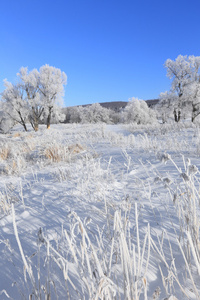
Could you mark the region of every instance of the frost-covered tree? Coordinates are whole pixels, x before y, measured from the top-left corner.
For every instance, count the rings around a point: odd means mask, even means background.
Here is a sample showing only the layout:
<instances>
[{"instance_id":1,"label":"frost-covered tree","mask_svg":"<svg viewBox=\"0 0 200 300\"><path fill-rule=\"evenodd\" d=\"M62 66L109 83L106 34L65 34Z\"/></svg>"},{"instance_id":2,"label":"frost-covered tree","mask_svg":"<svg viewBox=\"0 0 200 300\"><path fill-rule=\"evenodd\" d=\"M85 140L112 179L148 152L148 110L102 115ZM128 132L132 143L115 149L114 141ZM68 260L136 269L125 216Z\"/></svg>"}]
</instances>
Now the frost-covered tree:
<instances>
[{"instance_id":1,"label":"frost-covered tree","mask_svg":"<svg viewBox=\"0 0 200 300\"><path fill-rule=\"evenodd\" d=\"M0 133L1 133L5 134L9 132L10 130L15 124L14 120L11 119L5 112L3 107L3 103L1 101L0 104Z\"/></svg>"},{"instance_id":2,"label":"frost-covered tree","mask_svg":"<svg viewBox=\"0 0 200 300\"><path fill-rule=\"evenodd\" d=\"M103 107L98 103L94 103L94 104L88 106L84 108L80 117L81 117L81 122L84 123L101 123L101 122L105 123L109 123L110 121L109 114L110 116L110 110Z\"/></svg>"},{"instance_id":3,"label":"frost-covered tree","mask_svg":"<svg viewBox=\"0 0 200 300\"><path fill-rule=\"evenodd\" d=\"M111 111L108 109L103 107L98 103L94 103L94 104L83 107L82 106L74 107L70 107L68 111L69 117L69 122L72 123L110 123L110 119Z\"/></svg>"},{"instance_id":4,"label":"frost-covered tree","mask_svg":"<svg viewBox=\"0 0 200 300\"><path fill-rule=\"evenodd\" d=\"M75 107L70 107L68 110L69 118L69 122L72 123L80 123L82 122L84 113L83 114L84 108L85 107L79 106Z\"/></svg>"},{"instance_id":5,"label":"frost-covered tree","mask_svg":"<svg viewBox=\"0 0 200 300\"><path fill-rule=\"evenodd\" d=\"M16 122L20 123L27 132L26 122L29 120L34 130L37 132L40 122L45 120L48 129L50 126L52 116L55 123L59 120L63 121L64 116L58 104L62 102L62 97L64 93L64 86L67 78L64 72L57 68L46 65L41 67L39 72L35 69L29 72L27 68L22 67L17 75L18 77L18 83L15 85L5 80L5 89L1 96L4 103L4 109L10 117L12 119Z\"/></svg>"},{"instance_id":6,"label":"frost-covered tree","mask_svg":"<svg viewBox=\"0 0 200 300\"><path fill-rule=\"evenodd\" d=\"M174 60L169 59L165 62L165 66L167 69L167 76L172 79L171 86L171 91L170 95L172 95L171 102L173 110L174 118L175 121L178 122L180 121L181 117L184 113L184 109L191 111L192 121L196 118L196 116L200 114L199 91L200 91L199 84L200 79L199 78L200 61L200 57L190 56L184 56L180 55Z\"/></svg>"},{"instance_id":7,"label":"frost-covered tree","mask_svg":"<svg viewBox=\"0 0 200 300\"><path fill-rule=\"evenodd\" d=\"M110 109L109 112L109 119L111 123L116 124L120 123L121 121L121 112L118 112Z\"/></svg>"},{"instance_id":8,"label":"frost-covered tree","mask_svg":"<svg viewBox=\"0 0 200 300\"><path fill-rule=\"evenodd\" d=\"M21 87L24 91L24 93L27 99L27 102L29 110L29 120L32 126L35 131L38 131L39 125L41 121L42 116L44 109L44 105L39 89L39 81L40 77L39 76L39 72L35 69L29 72L28 73L28 68L26 68L22 67L17 75L18 75L20 79L20 83Z\"/></svg>"},{"instance_id":9,"label":"frost-covered tree","mask_svg":"<svg viewBox=\"0 0 200 300\"><path fill-rule=\"evenodd\" d=\"M188 104L191 104L190 111L191 109L191 121L194 122L194 121L200 114L200 81L196 81L192 83L189 88L189 92L188 99L189 99Z\"/></svg>"},{"instance_id":10,"label":"frost-covered tree","mask_svg":"<svg viewBox=\"0 0 200 300\"><path fill-rule=\"evenodd\" d=\"M7 118L9 117L5 115L0 113L0 132L4 134L8 133L13 127L15 124L15 123L11 118Z\"/></svg>"},{"instance_id":11,"label":"frost-covered tree","mask_svg":"<svg viewBox=\"0 0 200 300\"><path fill-rule=\"evenodd\" d=\"M147 124L151 124L157 121L155 111L148 107L147 103L143 100L140 100L134 97L129 99L129 103L126 106L122 114L122 116L123 122L128 123Z\"/></svg>"},{"instance_id":12,"label":"frost-covered tree","mask_svg":"<svg viewBox=\"0 0 200 300\"><path fill-rule=\"evenodd\" d=\"M54 108L51 113L51 124L56 124L60 122L64 122L66 117L66 116L63 112L62 107L55 105ZM47 124L48 112L48 110L44 110L43 117L43 123Z\"/></svg>"},{"instance_id":13,"label":"frost-covered tree","mask_svg":"<svg viewBox=\"0 0 200 300\"><path fill-rule=\"evenodd\" d=\"M158 118L163 122L161 123L166 123L168 119L173 118L174 118L173 113L174 102L176 101L176 97L177 97L174 93L170 91L171 92L165 91L167 92L160 93L159 97L159 101L158 104L156 104L155 108L157 112Z\"/></svg>"},{"instance_id":14,"label":"frost-covered tree","mask_svg":"<svg viewBox=\"0 0 200 300\"><path fill-rule=\"evenodd\" d=\"M25 131L27 131L27 128L26 123L28 119L29 111L28 106L27 99L24 95L24 91L19 83L15 85L14 85L6 80L4 80L5 89L2 94L2 103L4 112L10 117L13 121L22 125Z\"/></svg>"},{"instance_id":15,"label":"frost-covered tree","mask_svg":"<svg viewBox=\"0 0 200 300\"><path fill-rule=\"evenodd\" d=\"M63 104L64 86L67 82L67 78L66 74L59 69L48 65L45 65L40 68L39 73L39 90L41 94L42 100L44 104L44 112L46 116L46 120L47 128L49 128L51 123L51 119L53 111L55 112L56 107Z\"/></svg>"},{"instance_id":16,"label":"frost-covered tree","mask_svg":"<svg viewBox=\"0 0 200 300\"><path fill-rule=\"evenodd\" d=\"M181 112L183 107L183 103L186 101L185 94L186 87L187 87L190 81L191 76L191 72L190 63L187 57L188 56L184 56L180 55L176 58L176 60L167 59L165 63L165 67L167 68L167 75L171 80L172 78L171 89L174 99L173 97L173 107L174 121L179 122L181 118ZM176 97L174 97L175 93Z\"/></svg>"},{"instance_id":17,"label":"frost-covered tree","mask_svg":"<svg viewBox=\"0 0 200 300\"><path fill-rule=\"evenodd\" d=\"M192 106L191 107L191 121L194 122L194 121L199 114L200 116L200 56L197 57L193 56L189 56L189 60L192 72L190 83L187 88L186 93L187 93L188 105Z\"/></svg>"}]
</instances>

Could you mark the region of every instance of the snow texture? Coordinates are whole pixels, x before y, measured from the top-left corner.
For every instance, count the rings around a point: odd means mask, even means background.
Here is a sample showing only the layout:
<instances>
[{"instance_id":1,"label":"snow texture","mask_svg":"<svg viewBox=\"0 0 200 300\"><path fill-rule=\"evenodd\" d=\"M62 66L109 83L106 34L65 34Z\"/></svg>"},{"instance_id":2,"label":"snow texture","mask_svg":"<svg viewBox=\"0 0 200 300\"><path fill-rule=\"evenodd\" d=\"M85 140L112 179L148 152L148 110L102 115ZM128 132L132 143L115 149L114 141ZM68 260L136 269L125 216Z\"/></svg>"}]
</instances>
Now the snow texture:
<instances>
[{"instance_id":1,"label":"snow texture","mask_svg":"<svg viewBox=\"0 0 200 300\"><path fill-rule=\"evenodd\" d=\"M64 124L54 125L48 131L42 124L39 131L20 132L20 127L15 126L10 134L0 135L0 286L0 299L85 299L200 299L200 246L199 229L200 223L199 204L199 171L200 137L199 129L193 126L168 125L142 126L135 125Z\"/></svg>"}]
</instances>

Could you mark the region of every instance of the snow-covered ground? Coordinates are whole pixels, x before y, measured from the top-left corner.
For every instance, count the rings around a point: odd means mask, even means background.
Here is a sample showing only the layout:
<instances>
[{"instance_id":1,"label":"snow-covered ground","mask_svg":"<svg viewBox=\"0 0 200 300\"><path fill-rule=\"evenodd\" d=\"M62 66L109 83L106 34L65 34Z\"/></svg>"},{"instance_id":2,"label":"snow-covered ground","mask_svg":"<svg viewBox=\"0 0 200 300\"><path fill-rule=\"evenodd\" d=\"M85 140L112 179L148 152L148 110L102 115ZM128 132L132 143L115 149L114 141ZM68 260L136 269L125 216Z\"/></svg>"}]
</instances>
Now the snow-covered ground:
<instances>
[{"instance_id":1,"label":"snow-covered ground","mask_svg":"<svg viewBox=\"0 0 200 300\"><path fill-rule=\"evenodd\" d=\"M200 299L200 241L199 234L200 218L199 177L200 131L195 126L177 125L163 125L151 127L124 125L90 125L63 124L53 126L49 131L42 127L37 133L31 131L25 134L18 126L9 134L0 136L0 299L75 299Z\"/></svg>"}]
</instances>

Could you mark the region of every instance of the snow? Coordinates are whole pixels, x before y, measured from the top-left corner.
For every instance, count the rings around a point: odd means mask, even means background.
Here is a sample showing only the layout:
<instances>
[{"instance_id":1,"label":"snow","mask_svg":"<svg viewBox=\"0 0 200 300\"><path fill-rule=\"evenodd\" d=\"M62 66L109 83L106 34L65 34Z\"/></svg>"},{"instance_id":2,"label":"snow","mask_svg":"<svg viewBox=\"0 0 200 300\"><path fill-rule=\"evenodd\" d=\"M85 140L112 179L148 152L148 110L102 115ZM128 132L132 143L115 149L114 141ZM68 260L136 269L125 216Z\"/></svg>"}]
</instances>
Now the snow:
<instances>
[{"instance_id":1,"label":"snow","mask_svg":"<svg viewBox=\"0 0 200 300\"><path fill-rule=\"evenodd\" d=\"M0 299L27 299L31 295L37 299L45 299L49 293L52 299L133 299L171 299L188 299L196 299L200 298L200 280L195 259L191 253L188 258L192 280L177 240L185 252L186 238L186 229L195 227L199 231L199 200L198 196L199 182L199 150L200 134L198 129L193 126L171 126L150 127L130 125L80 124L53 125L49 130L42 126L38 132L20 132L20 127L15 127L12 133L0 136L0 165L1 172L0 195ZM13 205L17 231L28 268L25 267L14 230L15 224L12 212ZM1 155L5 146L10 151L7 157ZM189 193L193 203L186 209ZM189 181L185 181L183 174L188 175Z\"/></svg>"}]
</instances>

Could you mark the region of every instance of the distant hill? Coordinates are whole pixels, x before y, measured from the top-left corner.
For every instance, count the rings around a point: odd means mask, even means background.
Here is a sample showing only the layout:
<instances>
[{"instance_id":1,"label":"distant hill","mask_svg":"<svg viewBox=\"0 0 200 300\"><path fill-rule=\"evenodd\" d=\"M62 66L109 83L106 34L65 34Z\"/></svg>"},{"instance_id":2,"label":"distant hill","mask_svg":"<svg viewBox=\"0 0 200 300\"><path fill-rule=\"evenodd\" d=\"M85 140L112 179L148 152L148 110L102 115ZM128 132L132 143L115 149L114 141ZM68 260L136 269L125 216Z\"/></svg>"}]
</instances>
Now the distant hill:
<instances>
[{"instance_id":1,"label":"distant hill","mask_svg":"<svg viewBox=\"0 0 200 300\"><path fill-rule=\"evenodd\" d=\"M146 102L149 107L153 107L158 103L159 99L152 99L150 100L146 100Z\"/></svg>"},{"instance_id":2,"label":"distant hill","mask_svg":"<svg viewBox=\"0 0 200 300\"><path fill-rule=\"evenodd\" d=\"M128 102L122 101L117 101L115 102L110 102L98 103L103 107L109 109L111 109L117 112L124 108L126 107L124 106L126 106Z\"/></svg>"}]
</instances>

